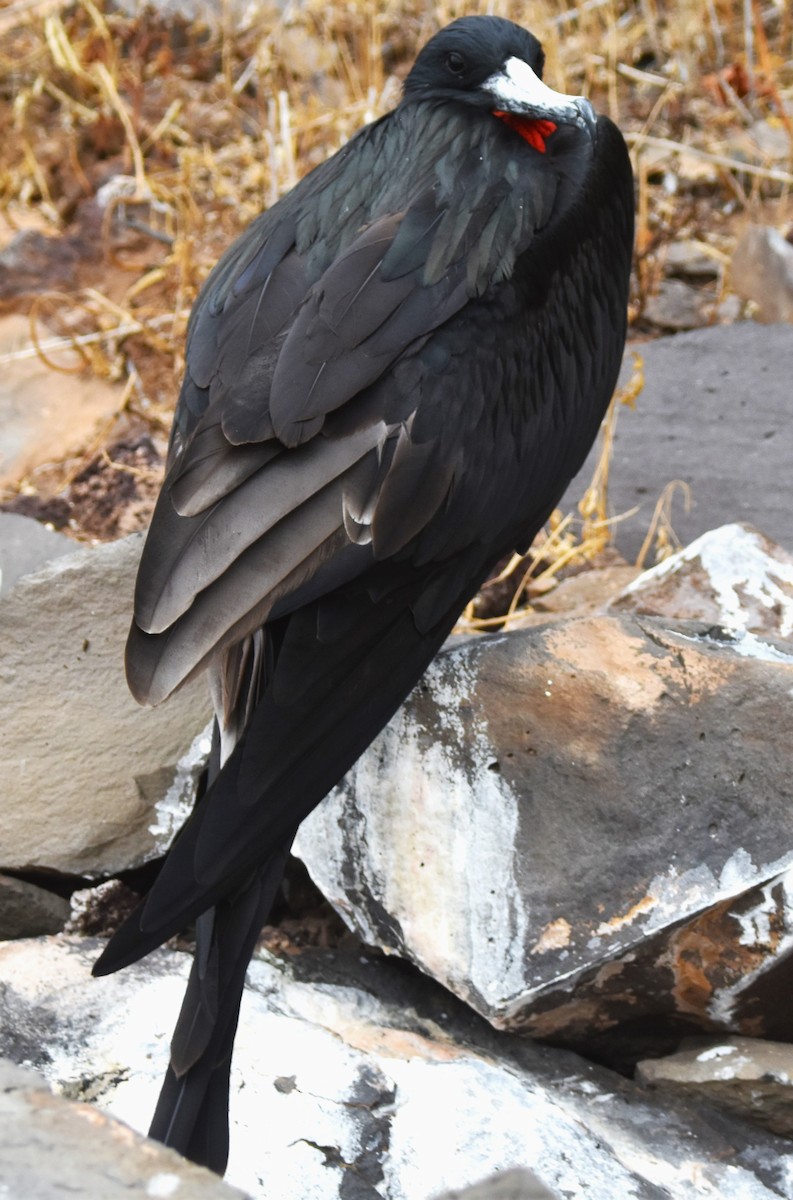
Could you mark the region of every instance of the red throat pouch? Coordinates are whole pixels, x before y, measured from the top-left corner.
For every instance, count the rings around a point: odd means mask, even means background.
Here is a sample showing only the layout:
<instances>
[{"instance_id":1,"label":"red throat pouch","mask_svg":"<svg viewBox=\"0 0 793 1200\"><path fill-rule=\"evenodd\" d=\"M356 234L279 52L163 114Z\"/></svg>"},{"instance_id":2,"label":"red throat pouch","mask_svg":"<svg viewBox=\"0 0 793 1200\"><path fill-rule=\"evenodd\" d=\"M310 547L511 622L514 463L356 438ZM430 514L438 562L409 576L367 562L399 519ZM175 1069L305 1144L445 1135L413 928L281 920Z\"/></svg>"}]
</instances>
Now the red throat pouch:
<instances>
[{"instance_id":1,"label":"red throat pouch","mask_svg":"<svg viewBox=\"0 0 793 1200\"><path fill-rule=\"evenodd\" d=\"M499 118L540 153L546 153L546 139L557 130L557 125L553 121L525 117L517 114L496 110L492 114Z\"/></svg>"}]
</instances>

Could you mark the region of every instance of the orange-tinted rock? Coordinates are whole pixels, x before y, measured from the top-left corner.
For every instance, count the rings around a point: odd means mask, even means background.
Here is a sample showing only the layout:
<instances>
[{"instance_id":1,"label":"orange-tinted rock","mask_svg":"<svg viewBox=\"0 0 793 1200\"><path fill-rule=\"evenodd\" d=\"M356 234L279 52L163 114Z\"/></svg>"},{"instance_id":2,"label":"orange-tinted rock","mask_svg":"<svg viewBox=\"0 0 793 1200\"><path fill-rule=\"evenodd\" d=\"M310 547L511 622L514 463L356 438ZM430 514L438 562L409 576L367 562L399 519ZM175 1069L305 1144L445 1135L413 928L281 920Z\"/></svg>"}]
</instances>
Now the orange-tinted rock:
<instances>
[{"instance_id":1,"label":"orange-tinted rock","mask_svg":"<svg viewBox=\"0 0 793 1200\"><path fill-rule=\"evenodd\" d=\"M785 965L787 940L748 946L748 925L735 918L742 904L753 903L793 864L793 825L790 808L793 749L789 738L774 736L793 689L793 649L740 632L720 634L707 625L622 616L594 617L466 642L437 659L406 705L336 791L302 828L296 844L316 881L364 940L409 957L500 1027L521 1028L539 1036L576 1041L617 1024L660 1013L699 1026L741 1028L742 1012L726 1003L726 989Z\"/></svg>"}]
</instances>

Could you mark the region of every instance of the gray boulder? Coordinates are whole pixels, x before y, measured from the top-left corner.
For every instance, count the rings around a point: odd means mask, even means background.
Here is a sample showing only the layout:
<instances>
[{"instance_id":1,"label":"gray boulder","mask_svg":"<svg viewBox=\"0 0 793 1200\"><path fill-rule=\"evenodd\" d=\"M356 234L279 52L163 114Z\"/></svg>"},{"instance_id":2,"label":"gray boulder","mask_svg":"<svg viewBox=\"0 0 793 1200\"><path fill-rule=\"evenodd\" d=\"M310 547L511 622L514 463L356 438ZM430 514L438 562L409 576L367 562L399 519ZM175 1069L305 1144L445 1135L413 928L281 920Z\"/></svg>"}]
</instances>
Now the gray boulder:
<instances>
[{"instance_id":1,"label":"gray boulder","mask_svg":"<svg viewBox=\"0 0 793 1200\"><path fill-rule=\"evenodd\" d=\"M792 550L790 514L793 509L793 476L791 472L790 399L793 374L793 336L789 325L761 325L747 320L734 325L695 330L629 348L627 361L636 350L644 360L644 387L633 410L620 409L609 476L609 509L614 516L638 509L637 514L614 525L616 548L631 562L638 555L660 496L671 480L681 480L690 490L690 508L684 505L678 492L671 511L673 528L682 545L727 522L746 521L763 530L766 535ZM599 441L560 504L563 512L573 511L590 480L601 452Z\"/></svg>"},{"instance_id":2,"label":"gray boulder","mask_svg":"<svg viewBox=\"0 0 793 1200\"><path fill-rule=\"evenodd\" d=\"M663 329L669 331L688 330L706 326L709 322L708 301L709 297L683 279L672 278L660 280L655 292L647 298L643 312L644 318Z\"/></svg>"},{"instance_id":3,"label":"gray boulder","mask_svg":"<svg viewBox=\"0 0 793 1200\"><path fill-rule=\"evenodd\" d=\"M137 535L119 542L75 551L22 578L0 601L0 707L3 713L3 754L0 760L0 869L47 868L91 877L106 874L143 862L163 851L191 804L195 777L209 743L201 736L210 715L205 681L189 685L159 711L141 709L130 697L124 677L123 654L142 539Z\"/></svg>"},{"instance_id":4,"label":"gray boulder","mask_svg":"<svg viewBox=\"0 0 793 1200\"><path fill-rule=\"evenodd\" d=\"M0 512L0 593L8 593L17 580L36 571L55 558L74 553L77 547L74 541L48 528L32 518L9 512Z\"/></svg>"},{"instance_id":5,"label":"gray boulder","mask_svg":"<svg viewBox=\"0 0 793 1200\"><path fill-rule=\"evenodd\" d=\"M759 635L790 639L793 634L793 556L747 524L733 523L705 533L684 549L664 560L629 583L610 603L612 610L667 617L696 619Z\"/></svg>"},{"instance_id":6,"label":"gray boulder","mask_svg":"<svg viewBox=\"0 0 793 1200\"><path fill-rule=\"evenodd\" d=\"M501 1173L461 1191L447 1192L435 1200L555 1200L555 1194L548 1189L529 1171L519 1168Z\"/></svg>"},{"instance_id":7,"label":"gray boulder","mask_svg":"<svg viewBox=\"0 0 793 1200\"><path fill-rule=\"evenodd\" d=\"M0 1060L0 1194L15 1200L62 1200L64 1194L105 1200L134 1200L169 1196L179 1200L245 1200L243 1194L221 1182L216 1176L157 1144L134 1133L130 1128L89 1106L72 1102L52 1094L46 1083L34 1073L5 1060Z\"/></svg>"},{"instance_id":8,"label":"gray boulder","mask_svg":"<svg viewBox=\"0 0 793 1200\"><path fill-rule=\"evenodd\" d=\"M784 962L789 940L764 936L765 924L732 919L731 906L784 913L793 848L789 798L793 751L787 739L769 737L793 690L793 649L749 634L627 616L601 616L467 641L438 657L411 697L338 788L301 826L295 848L323 892L363 940L409 958L501 1028L520 1028L544 1037L575 1039L649 1013L672 1012L716 1028L732 1028L741 980L733 975L737 963L755 980ZM694 971L682 929L700 920L700 951L709 937L710 970ZM702 984L699 992L682 984L693 973Z\"/></svg>"},{"instance_id":9,"label":"gray boulder","mask_svg":"<svg viewBox=\"0 0 793 1200\"><path fill-rule=\"evenodd\" d=\"M557 1200L658 1200L713 1195L725 1200L767 1200L793 1196L793 1148L790 1143L710 1110L652 1093L569 1052L540 1047L513 1035L496 1033L439 988L397 962L319 950L282 960L262 956L251 965L232 1071L232 1149L227 1179L256 1198L280 1194L317 1200L419 1200L461 1190L490 1175L521 1166ZM98 946L59 938L11 943L0 949L0 1048L16 1060L35 1063L62 1095L89 1100L140 1129L150 1117L189 963L184 953L161 951L117 976L93 981L88 974Z\"/></svg>"},{"instance_id":10,"label":"gray boulder","mask_svg":"<svg viewBox=\"0 0 793 1200\"><path fill-rule=\"evenodd\" d=\"M67 900L52 892L26 881L0 874L0 941L34 936L45 933L55 933L62 930L70 915L70 906Z\"/></svg>"},{"instance_id":11,"label":"gray boulder","mask_svg":"<svg viewBox=\"0 0 793 1200\"><path fill-rule=\"evenodd\" d=\"M676 1053L659 1059L650 1059L638 1064L636 1077L649 1086L677 1094L696 1102L701 1100L722 1107L736 1115L749 1119L774 1132L789 1138L793 1137L793 1045L741 1037L730 1037L719 1040L693 1039Z\"/></svg>"}]
</instances>

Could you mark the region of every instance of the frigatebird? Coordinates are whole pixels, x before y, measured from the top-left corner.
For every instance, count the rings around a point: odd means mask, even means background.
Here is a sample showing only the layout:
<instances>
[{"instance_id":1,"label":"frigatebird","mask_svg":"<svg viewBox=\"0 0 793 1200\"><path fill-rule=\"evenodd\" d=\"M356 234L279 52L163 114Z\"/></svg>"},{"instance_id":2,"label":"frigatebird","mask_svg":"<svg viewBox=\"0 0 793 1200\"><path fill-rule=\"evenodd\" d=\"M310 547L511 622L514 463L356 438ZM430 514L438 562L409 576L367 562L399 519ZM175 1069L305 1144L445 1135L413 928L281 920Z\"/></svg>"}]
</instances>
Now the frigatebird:
<instances>
[{"instance_id":1,"label":"frigatebird","mask_svg":"<svg viewBox=\"0 0 793 1200\"><path fill-rule=\"evenodd\" d=\"M98 975L124 967L196 921L196 952L151 1135L222 1174L227 1160L229 1068L246 968L278 887L297 825L340 780L397 709L447 637L463 607L505 555L528 547L586 457L613 390L624 344L633 226L632 173L621 133L585 99L558 94L542 83L543 51L538 39L517 25L496 17L465 17L440 30L418 54L397 108L363 129L252 224L214 267L194 307L188 329L185 375L173 426L167 472L140 563L127 656L128 682L138 701L156 704L206 667L217 717L207 785L148 895L109 943L94 969Z\"/></svg>"}]
</instances>

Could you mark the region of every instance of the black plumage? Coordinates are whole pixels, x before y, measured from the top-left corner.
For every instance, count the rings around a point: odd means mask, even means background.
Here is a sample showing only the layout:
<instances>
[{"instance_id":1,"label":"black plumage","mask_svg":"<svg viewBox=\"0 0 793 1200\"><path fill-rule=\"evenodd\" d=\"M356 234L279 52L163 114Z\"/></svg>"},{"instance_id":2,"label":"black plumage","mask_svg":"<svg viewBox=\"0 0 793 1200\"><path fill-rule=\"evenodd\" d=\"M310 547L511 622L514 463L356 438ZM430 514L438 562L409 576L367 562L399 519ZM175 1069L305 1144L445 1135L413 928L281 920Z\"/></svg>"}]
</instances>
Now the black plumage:
<instances>
[{"instance_id":1,"label":"black plumage","mask_svg":"<svg viewBox=\"0 0 793 1200\"><path fill-rule=\"evenodd\" d=\"M399 107L368 127L252 224L212 272L194 308L188 333L186 373L173 428L168 471L141 561L126 663L130 687L141 702L155 703L208 666L219 726L208 785L147 898L111 941L95 968L101 974L132 962L196 919L198 949L152 1134L221 1172L227 1157L228 1072L245 970L298 824L345 773L399 706L446 637L463 606L504 554L527 547L584 460L611 396L623 347L633 221L632 179L625 145L617 129L584 101L555 94L541 84L542 48L528 32L495 17L457 20L431 40L416 60Z\"/></svg>"}]
</instances>

